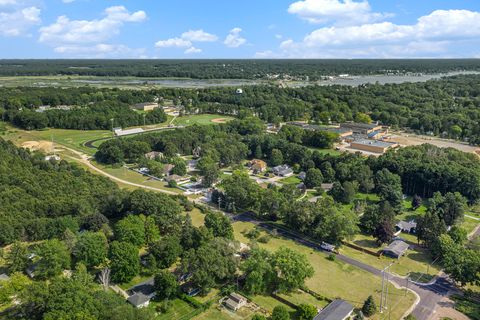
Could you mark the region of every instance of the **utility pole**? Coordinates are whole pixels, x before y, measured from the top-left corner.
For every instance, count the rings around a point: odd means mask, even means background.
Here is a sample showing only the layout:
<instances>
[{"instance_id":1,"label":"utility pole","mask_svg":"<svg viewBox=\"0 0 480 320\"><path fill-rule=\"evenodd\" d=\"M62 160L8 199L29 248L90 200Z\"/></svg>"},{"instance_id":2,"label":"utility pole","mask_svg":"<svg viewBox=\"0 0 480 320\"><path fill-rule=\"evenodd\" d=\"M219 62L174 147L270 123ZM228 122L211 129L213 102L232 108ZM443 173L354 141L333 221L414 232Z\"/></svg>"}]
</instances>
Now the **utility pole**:
<instances>
[{"instance_id":1,"label":"utility pole","mask_svg":"<svg viewBox=\"0 0 480 320\"><path fill-rule=\"evenodd\" d=\"M143 117L143 121L144 127L144 129L146 125L146 121L145 117L146 119L146 115L144 112Z\"/></svg>"},{"instance_id":2,"label":"utility pole","mask_svg":"<svg viewBox=\"0 0 480 320\"><path fill-rule=\"evenodd\" d=\"M388 301L389 281L389 270L391 266L394 263L391 263L382 270L382 288L380 304L380 313L383 313L383 309L387 309ZM385 289L386 286L386 291Z\"/></svg>"}]
</instances>

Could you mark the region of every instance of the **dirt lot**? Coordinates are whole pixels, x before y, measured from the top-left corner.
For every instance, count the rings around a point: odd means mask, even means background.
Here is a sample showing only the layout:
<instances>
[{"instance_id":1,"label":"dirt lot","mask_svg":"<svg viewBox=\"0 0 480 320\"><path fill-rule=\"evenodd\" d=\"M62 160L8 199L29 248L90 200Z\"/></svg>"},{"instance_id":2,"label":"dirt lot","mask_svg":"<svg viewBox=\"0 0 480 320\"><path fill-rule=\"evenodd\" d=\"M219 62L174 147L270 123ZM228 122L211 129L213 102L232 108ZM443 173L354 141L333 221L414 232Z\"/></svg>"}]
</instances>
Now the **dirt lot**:
<instances>
[{"instance_id":1,"label":"dirt lot","mask_svg":"<svg viewBox=\"0 0 480 320\"><path fill-rule=\"evenodd\" d=\"M29 149L32 151L41 151L47 153L51 152L52 150L53 145L52 142L46 141L27 141L21 144L21 146L24 148Z\"/></svg>"},{"instance_id":2,"label":"dirt lot","mask_svg":"<svg viewBox=\"0 0 480 320\"><path fill-rule=\"evenodd\" d=\"M445 148L450 147L464 152L471 153L475 153L475 151L480 151L479 147L472 146L465 143L460 142L452 140L438 138L438 137L425 136L412 134L401 132L391 132L391 137L390 141L396 142L403 146L418 145L428 143L436 146Z\"/></svg>"},{"instance_id":3,"label":"dirt lot","mask_svg":"<svg viewBox=\"0 0 480 320\"><path fill-rule=\"evenodd\" d=\"M215 123L225 123L229 120L226 118L218 118L210 120Z\"/></svg>"}]
</instances>

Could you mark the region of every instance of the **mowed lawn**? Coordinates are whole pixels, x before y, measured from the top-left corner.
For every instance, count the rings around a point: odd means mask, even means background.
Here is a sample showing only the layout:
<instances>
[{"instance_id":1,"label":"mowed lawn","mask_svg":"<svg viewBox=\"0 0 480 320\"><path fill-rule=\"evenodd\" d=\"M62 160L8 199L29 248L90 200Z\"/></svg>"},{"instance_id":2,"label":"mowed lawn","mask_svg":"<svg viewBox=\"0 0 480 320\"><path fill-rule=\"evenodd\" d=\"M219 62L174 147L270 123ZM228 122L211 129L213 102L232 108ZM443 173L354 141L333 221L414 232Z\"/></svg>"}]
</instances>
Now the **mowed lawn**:
<instances>
[{"instance_id":1,"label":"mowed lawn","mask_svg":"<svg viewBox=\"0 0 480 320\"><path fill-rule=\"evenodd\" d=\"M382 269L391 263L393 263L390 271L402 276L410 275L413 280L420 282L429 282L440 270L440 266L437 264L431 265L432 261L426 249L416 247L408 251L407 254L399 259L393 259L385 256L377 257L346 246L342 246L340 252L345 255L378 268L378 269ZM382 249L385 245L378 247L374 238L368 235L358 234L350 242L354 244L370 250L376 252ZM412 235L400 234L400 236L412 244L416 244L416 237Z\"/></svg>"},{"instance_id":2,"label":"mowed lawn","mask_svg":"<svg viewBox=\"0 0 480 320\"><path fill-rule=\"evenodd\" d=\"M364 301L369 295L373 295L378 304L380 299L381 279L365 271L337 260L333 261L328 260L326 254L311 249L284 238L272 238L267 244L258 243L260 247L273 251L282 246L288 247L298 252L305 254L313 267L315 271L314 276L306 281L307 287L316 292L331 299L340 298L345 299L357 307L361 307ZM392 307L391 319L400 319L403 314L413 303L415 299L413 294L409 293L405 296L405 291L400 289L395 288L391 284L389 300ZM250 240L244 236L244 233L254 228L254 224L247 222L235 222L233 225L236 240L247 244ZM294 303L300 303L299 297L293 297ZM381 319L378 315L371 319ZM304 301L309 304L312 301Z\"/></svg>"},{"instance_id":3,"label":"mowed lawn","mask_svg":"<svg viewBox=\"0 0 480 320\"><path fill-rule=\"evenodd\" d=\"M173 122L174 125L183 126L187 126L196 124L198 125L202 125L215 124L221 122L227 122L235 118L228 116L224 115L212 114L200 114L198 115L189 115L181 117L176 118ZM223 119L224 120L219 120L219 119ZM217 120L217 122L215 121L213 120Z\"/></svg>"}]
</instances>

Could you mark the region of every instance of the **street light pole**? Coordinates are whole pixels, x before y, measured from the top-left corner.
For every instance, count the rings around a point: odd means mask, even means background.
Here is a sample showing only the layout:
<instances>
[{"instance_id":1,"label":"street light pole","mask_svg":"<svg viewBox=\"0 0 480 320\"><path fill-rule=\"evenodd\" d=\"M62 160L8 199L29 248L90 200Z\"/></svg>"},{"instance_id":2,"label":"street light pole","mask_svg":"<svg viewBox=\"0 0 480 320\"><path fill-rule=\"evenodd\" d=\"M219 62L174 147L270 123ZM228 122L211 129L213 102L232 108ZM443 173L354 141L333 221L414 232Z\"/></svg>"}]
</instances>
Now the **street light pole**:
<instances>
[{"instance_id":1,"label":"street light pole","mask_svg":"<svg viewBox=\"0 0 480 320\"><path fill-rule=\"evenodd\" d=\"M114 118L112 118L110 119L111 123L112 130L112 134L114 137Z\"/></svg>"}]
</instances>

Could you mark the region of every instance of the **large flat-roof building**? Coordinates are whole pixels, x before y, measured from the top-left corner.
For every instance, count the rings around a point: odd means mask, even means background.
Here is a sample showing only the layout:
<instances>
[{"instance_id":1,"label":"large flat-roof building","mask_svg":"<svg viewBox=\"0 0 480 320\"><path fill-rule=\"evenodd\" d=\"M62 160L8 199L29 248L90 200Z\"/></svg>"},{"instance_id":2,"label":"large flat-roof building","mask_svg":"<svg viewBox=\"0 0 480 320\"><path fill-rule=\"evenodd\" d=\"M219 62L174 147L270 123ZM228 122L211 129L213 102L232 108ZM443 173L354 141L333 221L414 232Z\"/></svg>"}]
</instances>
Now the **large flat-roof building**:
<instances>
[{"instance_id":1,"label":"large flat-roof building","mask_svg":"<svg viewBox=\"0 0 480 320\"><path fill-rule=\"evenodd\" d=\"M154 109L159 107L158 103L152 102L149 102L145 103L138 103L132 106L132 108L137 110L144 111L149 111L154 110Z\"/></svg>"},{"instance_id":2,"label":"large flat-roof building","mask_svg":"<svg viewBox=\"0 0 480 320\"><path fill-rule=\"evenodd\" d=\"M381 154L392 148L398 147L398 144L394 142L389 142L380 140L360 139L361 140L356 140L351 142L350 147L351 148L359 150L364 151Z\"/></svg>"},{"instance_id":3,"label":"large flat-roof building","mask_svg":"<svg viewBox=\"0 0 480 320\"><path fill-rule=\"evenodd\" d=\"M381 125L376 124L358 123L354 123L346 122L348 123L344 123L340 124L340 128L341 128L353 131L353 133L368 134L369 134L375 131L380 131L383 129Z\"/></svg>"}]
</instances>

